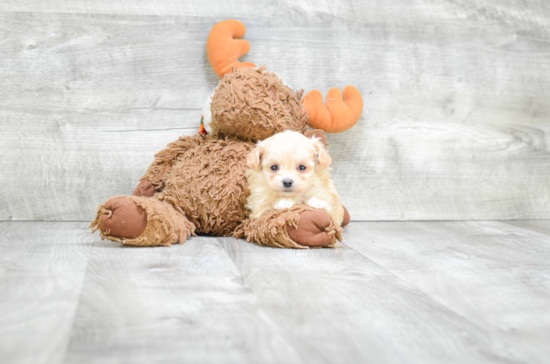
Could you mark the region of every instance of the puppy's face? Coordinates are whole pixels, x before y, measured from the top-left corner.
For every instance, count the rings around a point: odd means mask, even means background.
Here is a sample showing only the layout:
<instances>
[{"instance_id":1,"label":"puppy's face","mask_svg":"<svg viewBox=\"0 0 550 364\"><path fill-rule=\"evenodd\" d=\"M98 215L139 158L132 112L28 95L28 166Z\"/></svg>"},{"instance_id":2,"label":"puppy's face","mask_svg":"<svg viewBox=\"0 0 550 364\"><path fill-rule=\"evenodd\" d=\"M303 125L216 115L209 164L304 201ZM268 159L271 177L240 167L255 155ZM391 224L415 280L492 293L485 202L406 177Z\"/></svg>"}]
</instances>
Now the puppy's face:
<instances>
[{"instance_id":1,"label":"puppy's face","mask_svg":"<svg viewBox=\"0 0 550 364\"><path fill-rule=\"evenodd\" d=\"M322 143L316 138L307 138L303 134L292 131L286 131L277 134L257 144L256 148L249 155L247 161L248 167L262 173L267 184L272 190L285 197L291 197L300 195L309 187L311 178L314 174L317 168L328 168L331 160Z\"/></svg>"}]
</instances>

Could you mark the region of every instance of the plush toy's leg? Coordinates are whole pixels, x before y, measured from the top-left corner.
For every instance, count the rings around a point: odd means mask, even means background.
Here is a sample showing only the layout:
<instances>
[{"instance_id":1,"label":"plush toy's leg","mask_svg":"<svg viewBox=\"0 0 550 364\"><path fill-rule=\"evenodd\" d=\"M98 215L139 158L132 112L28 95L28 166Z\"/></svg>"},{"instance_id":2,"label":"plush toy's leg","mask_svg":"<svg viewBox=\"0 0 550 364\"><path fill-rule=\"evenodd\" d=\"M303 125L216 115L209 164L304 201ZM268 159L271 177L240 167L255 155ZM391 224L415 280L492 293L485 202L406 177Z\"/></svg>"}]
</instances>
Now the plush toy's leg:
<instances>
[{"instance_id":1,"label":"plush toy's leg","mask_svg":"<svg viewBox=\"0 0 550 364\"><path fill-rule=\"evenodd\" d=\"M134 196L121 196L109 199L103 205L99 206L96 217L90 226L92 232L99 230L102 238L119 242L126 245L141 246L169 246L176 243L182 244L188 237L194 234L195 226L188 220L184 214L178 211L171 205L153 198Z\"/></svg>"},{"instance_id":2,"label":"plush toy's leg","mask_svg":"<svg viewBox=\"0 0 550 364\"><path fill-rule=\"evenodd\" d=\"M240 238L246 238L247 241L256 243L260 245L284 248L297 248L306 249L310 247L332 247L336 242L336 240L341 240L342 229L335 223L326 211L312 208L308 206L299 205L285 210L278 210L266 212L256 219L251 219L247 220L235 231L234 236Z\"/></svg>"},{"instance_id":3,"label":"plush toy's leg","mask_svg":"<svg viewBox=\"0 0 550 364\"><path fill-rule=\"evenodd\" d=\"M151 197L157 192L154 185L150 182L146 180L142 180L144 181L140 181L140 182L136 188L133 193L133 196Z\"/></svg>"},{"instance_id":4,"label":"plush toy's leg","mask_svg":"<svg viewBox=\"0 0 550 364\"><path fill-rule=\"evenodd\" d=\"M347 226L350 222L350 215L348 211L345 207L346 206L342 206L344 210L344 217L343 221L341 225L343 227Z\"/></svg>"}]
</instances>

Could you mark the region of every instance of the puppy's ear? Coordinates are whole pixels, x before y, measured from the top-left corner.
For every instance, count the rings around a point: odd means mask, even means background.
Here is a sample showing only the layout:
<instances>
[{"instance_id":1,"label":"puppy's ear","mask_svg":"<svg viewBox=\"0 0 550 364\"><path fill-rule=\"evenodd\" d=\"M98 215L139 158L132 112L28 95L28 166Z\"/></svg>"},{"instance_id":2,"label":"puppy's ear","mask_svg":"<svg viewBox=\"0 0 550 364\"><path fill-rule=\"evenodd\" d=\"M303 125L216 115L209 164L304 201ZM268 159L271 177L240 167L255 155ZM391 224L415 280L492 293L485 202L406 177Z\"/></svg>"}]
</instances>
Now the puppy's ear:
<instances>
[{"instance_id":1,"label":"puppy's ear","mask_svg":"<svg viewBox=\"0 0 550 364\"><path fill-rule=\"evenodd\" d=\"M247 164L248 168L252 169L256 169L260 168L263 149L261 142L258 142L258 143L254 149L248 154L247 159Z\"/></svg>"},{"instance_id":2,"label":"puppy's ear","mask_svg":"<svg viewBox=\"0 0 550 364\"><path fill-rule=\"evenodd\" d=\"M317 140L316 139L313 143L313 144L315 151L316 158L319 163L322 167L327 168L329 167L332 161L331 158L325 148L321 141Z\"/></svg>"},{"instance_id":3,"label":"puppy's ear","mask_svg":"<svg viewBox=\"0 0 550 364\"><path fill-rule=\"evenodd\" d=\"M329 145L327 141L326 135L325 135L324 131L317 129L313 129L315 130L306 130L303 135L309 138L318 138L325 147L327 147Z\"/></svg>"}]
</instances>

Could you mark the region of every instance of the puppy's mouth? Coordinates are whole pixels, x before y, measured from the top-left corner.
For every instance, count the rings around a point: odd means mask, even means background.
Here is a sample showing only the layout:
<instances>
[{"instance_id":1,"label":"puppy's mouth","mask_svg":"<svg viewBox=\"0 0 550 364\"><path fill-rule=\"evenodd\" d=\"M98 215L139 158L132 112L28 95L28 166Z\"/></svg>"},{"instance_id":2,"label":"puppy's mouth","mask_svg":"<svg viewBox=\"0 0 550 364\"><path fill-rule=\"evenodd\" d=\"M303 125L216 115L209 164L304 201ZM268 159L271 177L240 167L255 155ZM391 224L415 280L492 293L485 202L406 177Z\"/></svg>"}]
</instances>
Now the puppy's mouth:
<instances>
[{"instance_id":1,"label":"puppy's mouth","mask_svg":"<svg viewBox=\"0 0 550 364\"><path fill-rule=\"evenodd\" d=\"M295 188L292 187L288 188L284 188L284 187L280 189L280 191L281 195L285 197L292 197L296 195L297 194Z\"/></svg>"}]
</instances>

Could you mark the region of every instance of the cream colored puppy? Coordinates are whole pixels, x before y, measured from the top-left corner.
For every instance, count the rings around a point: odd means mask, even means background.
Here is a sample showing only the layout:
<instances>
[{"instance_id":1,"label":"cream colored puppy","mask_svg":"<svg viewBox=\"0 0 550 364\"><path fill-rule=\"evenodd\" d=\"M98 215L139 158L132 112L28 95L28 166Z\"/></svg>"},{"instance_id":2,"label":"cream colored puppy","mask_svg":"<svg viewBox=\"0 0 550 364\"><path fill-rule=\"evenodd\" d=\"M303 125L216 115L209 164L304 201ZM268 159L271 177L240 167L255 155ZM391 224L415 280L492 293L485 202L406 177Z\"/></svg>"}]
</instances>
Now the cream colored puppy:
<instances>
[{"instance_id":1,"label":"cream colored puppy","mask_svg":"<svg viewBox=\"0 0 550 364\"><path fill-rule=\"evenodd\" d=\"M305 204L315 208L325 209L340 226L343 222L344 210L330 175L330 169L331 159L319 138L309 138L298 132L292 131L285 131L257 143L256 148L247 156L247 176L250 193L247 203L247 207L251 212L251 216L257 218L264 212L269 210L290 208L295 205Z\"/></svg>"}]
</instances>

